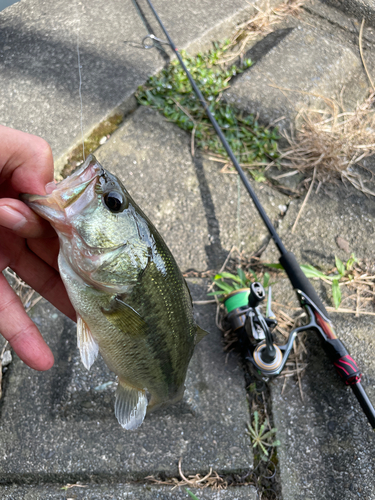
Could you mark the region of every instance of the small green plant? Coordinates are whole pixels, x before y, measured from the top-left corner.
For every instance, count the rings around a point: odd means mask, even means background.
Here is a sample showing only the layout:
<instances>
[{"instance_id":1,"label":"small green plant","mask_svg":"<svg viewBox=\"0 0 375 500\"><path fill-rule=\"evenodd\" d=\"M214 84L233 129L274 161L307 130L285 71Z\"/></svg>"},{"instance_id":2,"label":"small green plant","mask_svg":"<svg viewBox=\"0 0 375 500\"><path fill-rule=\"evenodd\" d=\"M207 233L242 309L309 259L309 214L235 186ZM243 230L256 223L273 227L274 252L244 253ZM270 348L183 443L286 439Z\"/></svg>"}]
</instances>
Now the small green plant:
<instances>
[{"instance_id":1,"label":"small green plant","mask_svg":"<svg viewBox=\"0 0 375 500\"><path fill-rule=\"evenodd\" d=\"M347 278L351 280L355 278L349 273L353 268L354 264L358 261L353 252L346 263L344 263L335 255L335 263L338 274L328 275L320 271L311 265L300 265L301 270L302 270L307 278L318 278L324 281L330 281L331 285L333 302L336 309L338 309L341 303L342 296L339 282L343 278ZM264 264L268 267L279 269L283 269L282 264Z\"/></svg>"},{"instance_id":2,"label":"small green plant","mask_svg":"<svg viewBox=\"0 0 375 500\"><path fill-rule=\"evenodd\" d=\"M196 82L232 149L242 163L262 163L266 165L269 159L275 160L278 156L277 141L279 137L276 130L260 126L254 116L243 114L221 99L223 91L229 87L229 80L251 66L252 62L248 59L244 60L241 67L235 65L225 68L217 63L230 42L226 42L222 44L215 44L214 49L206 53L200 53L195 56L190 56L181 52L187 67ZM185 130L193 132L198 147L228 157L212 125L207 117L204 109L195 95L188 79L180 64L175 60L159 74L150 78L145 86L139 88L136 96L140 104L150 106L161 112L168 120L172 121ZM254 179L264 180L261 171L251 170Z\"/></svg>"},{"instance_id":3,"label":"small green plant","mask_svg":"<svg viewBox=\"0 0 375 500\"><path fill-rule=\"evenodd\" d=\"M352 270L353 266L358 260L355 257L353 252L345 265L336 255L335 260L336 268L339 274L339 276L332 281L332 290L334 305L337 310L341 303L341 290L339 285L339 281L341 278L348 277L349 279L353 279L353 275L350 275L350 271Z\"/></svg>"},{"instance_id":4,"label":"small green plant","mask_svg":"<svg viewBox=\"0 0 375 500\"><path fill-rule=\"evenodd\" d=\"M266 430L269 426L267 419L259 426L259 415L257 411L255 411L253 425L247 423L247 431L253 444L253 448L259 447L262 454L261 459L265 461L268 459L268 452L267 448L279 446L281 442L277 440L273 441L275 435L278 429L273 428L269 430Z\"/></svg>"},{"instance_id":5,"label":"small green plant","mask_svg":"<svg viewBox=\"0 0 375 500\"><path fill-rule=\"evenodd\" d=\"M208 295L222 296L222 298L236 290L243 288L249 288L251 283L259 280L257 274L253 270L249 269L249 273L251 274L251 278L248 278L245 273L241 268L237 268L237 275L227 272L223 272L215 275L213 281L216 286L220 289L209 293ZM269 273L264 273L262 283L265 288L269 286L269 281L270 277ZM230 280L226 281L223 280Z\"/></svg>"},{"instance_id":6,"label":"small green plant","mask_svg":"<svg viewBox=\"0 0 375 500\"><path fill-rule=\"evenodd\" d=\"M192 491L187 488L185 488L185 489L191 498L193 498L193 500L199 500L199 498L191 492Z\"/></svg>"}]
</instances>

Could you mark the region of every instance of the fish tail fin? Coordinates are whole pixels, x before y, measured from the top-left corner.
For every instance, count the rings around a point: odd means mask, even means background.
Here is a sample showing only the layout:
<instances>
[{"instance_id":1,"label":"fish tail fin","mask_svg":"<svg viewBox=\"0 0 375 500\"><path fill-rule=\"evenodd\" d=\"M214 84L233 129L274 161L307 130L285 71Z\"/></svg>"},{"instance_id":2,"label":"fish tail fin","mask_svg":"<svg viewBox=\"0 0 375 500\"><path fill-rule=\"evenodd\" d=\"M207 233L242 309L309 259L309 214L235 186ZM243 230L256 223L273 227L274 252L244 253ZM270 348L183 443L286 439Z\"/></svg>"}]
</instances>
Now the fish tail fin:
<instances>
[{"instance_id":1,"label":"fish tail fin","mask_svg":"<svg viewBox=\"0 0 375 500\"><path fill-rule=\"evenodd\" d=\"M120 378L119 380L116 392L115 410L115 414L121 426L128 430L133 430L139 427L143 422L146 412L148 402L146 394L143 390L140 391L129 386L123 381Z\"/></svg>"}]
</instances>

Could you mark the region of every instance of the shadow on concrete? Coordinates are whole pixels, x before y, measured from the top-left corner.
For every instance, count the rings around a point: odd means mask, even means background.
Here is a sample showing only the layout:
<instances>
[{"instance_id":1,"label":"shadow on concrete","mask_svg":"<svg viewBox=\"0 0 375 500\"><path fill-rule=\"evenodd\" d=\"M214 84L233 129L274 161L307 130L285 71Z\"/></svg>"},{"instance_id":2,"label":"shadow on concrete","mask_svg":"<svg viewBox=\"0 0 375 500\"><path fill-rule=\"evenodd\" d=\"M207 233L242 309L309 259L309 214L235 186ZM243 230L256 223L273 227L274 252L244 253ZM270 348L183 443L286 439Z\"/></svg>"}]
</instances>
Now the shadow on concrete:
<instances>
[{"instance_id":1,"label":"shadow on concrete","mask_svg":"<svg viewBox=\"0 0 375 500\"><path fill-rule=\"evenodd\" d=\"M309 366L306 372L306 381L309 397L308 404L314 416L314 427L320 430L314 433L315 457L319 456L320 469L325 471L326 481L330 483L332 488L329 492L324 491L324 497L328 499L347 498L348 493L361 495L361 493L370 494L369 485L360 475L367 475L375 463L373 455L368 453L373 447L375 441L374 434L361 410L357 401L350 388L344 385L322 348L320 340L315 335L311 335L308 343L309 359ZM313 467L307 480L317 485L319 481L319 472ZM370 457L366 462L357 459L366 455ZM302 458L308 471L308 458Z\"/></svg>"},{"instance_id":2,"label":"shadow on concrete","mask_svg":"<svg viewBox=\"0 0 375 500\"><path fill-rule=\"evenodd\" d=\"M68 40L61 40L53 39L49 34L45 34L30 26L26 27L20 23L9 26L2 24L0 19L0 55L0 71L6 79L9 74L10 81L15 79L14 73L18 73L21 77L29 80L42 82L45 88L51 87L61 92L68 97L76 96L79 82L77 51L77 41L75 37ZM151 50L147 51L140 45L141 39L132 41L122 40L130 49L119 48L118 54L106 49L104 44L100 51L80 46L80 59L82 71L82 97L88 103L94 100L99 103L113 105L122 98L125 92L136 87L148 78L153 69L155 58L161 53L166 65L170 60L164 50Z\"/></svg>"},{"instance_id":3,"label":"shadow on concrete","mask_svg":"<svg viewBox=\"0 0 375 500\"><path fill-rule=\"evenodd\" d=\"M50 405L51 415L54 416L56 407L62 402L63 396L73 377L73 369L72 364L69 360L77 348L77 344L76 335L68 319L65 319L63 325L63 329L57 341L57 344L55 352L58 353L58 361L55 368L55 375L51 378L50 393Z\"/></svg>"},{"instance_id":4,"label":"shadow on concrete","mask_svg":"<svg viewBox=\"0 0 375 500\"><path fill-rule=\"evenodd\" d=\"M289 34L295 28L285 28L274 31L258 42L249 50L245 54L244 58L250 58L253 62L253 66L263 58L269 52L283 41Z\"/></svg>"},{"instance_id":5,"label":"shadow on concrete","mask_svg":"<svg viewBox=\"0 0 375 500\"><path fill-rule=\"evenodd\" d=\"M207 223L207 226L210 239L210 244L205 246L209 269L216 269L220 267L225 259L228 253L229 252L222 247L220 236L220 225L215 213L215 207L207 180L205 175L202 158L198 153L193 161L198 181L201 198Z\"/></svg>"}]
</instances>

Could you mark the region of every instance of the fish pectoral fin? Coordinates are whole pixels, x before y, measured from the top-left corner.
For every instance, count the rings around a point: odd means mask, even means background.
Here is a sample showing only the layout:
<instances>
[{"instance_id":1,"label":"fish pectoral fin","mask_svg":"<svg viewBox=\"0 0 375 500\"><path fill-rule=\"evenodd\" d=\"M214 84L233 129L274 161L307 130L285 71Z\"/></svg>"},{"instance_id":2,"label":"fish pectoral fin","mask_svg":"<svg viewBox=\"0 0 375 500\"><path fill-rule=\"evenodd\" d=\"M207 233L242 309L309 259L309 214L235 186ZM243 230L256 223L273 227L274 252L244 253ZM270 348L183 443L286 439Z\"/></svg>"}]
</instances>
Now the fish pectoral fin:
<instances>
[{"instance_id":1,"label":"fish pectoral fin","mask_svg":"<svg viewBox=\"0 0 375 500\"><path fill-rule=\"evenodd\" d=\"M135 310L120 299L120 298L116 297L111 301L109 308L102 308L102 311L108 321L121 331L127 334L138 335L146 333L147 328L147 324Z\"/></svg>"},{"instance_id":2,"label":"fish pectoral fin","mask_svg":"<svg viewBox=\"0 0 375 500\"><path fill-rule=\"evenodd\" d=\"M196 330L195 345L197 345L205 336L209 334L210 333L206 331L201 328L197 325L196 326Z\"/></svg>"},{"instance_id":3,"label":"fish pectoral fin","mask_svg":"<svg viewBox=\"0 0 375 500\"><path fill-rule=\"evenodd\" d=\"M77 323L77 344L80 351L81 360L85 367L89 370L98 355L99 349L98 343L94 339L89 328L82 318L78 314Z\"/></svg>"},{"instance_id":4,"label":"fish pectoral fin","mask_svg":"<svg viewBox=\"0 0 375 500\"><path fill-rule=\"evenodd\" d=\"M142 424L146 413L148 401L145 391L135 389L127 385L123 380L119 379L115 397L116 397L115 406L115 414L120 425L125 429L130 430L134 430Z\"/></svg>"}]
</instances>

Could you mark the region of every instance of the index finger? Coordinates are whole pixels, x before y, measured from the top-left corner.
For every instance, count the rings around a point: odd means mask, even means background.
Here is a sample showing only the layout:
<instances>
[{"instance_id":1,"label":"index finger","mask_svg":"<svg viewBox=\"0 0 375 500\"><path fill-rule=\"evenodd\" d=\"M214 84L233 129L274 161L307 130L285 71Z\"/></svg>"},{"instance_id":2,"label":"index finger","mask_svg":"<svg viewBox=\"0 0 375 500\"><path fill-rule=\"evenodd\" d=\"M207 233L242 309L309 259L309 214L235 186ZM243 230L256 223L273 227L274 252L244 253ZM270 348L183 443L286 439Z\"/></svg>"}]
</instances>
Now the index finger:
<instances>
[{"instance_id":1,"label":"index finger","mask_svg":"<svg viewBox=\"0 0 375 500\"><path fill-rule=\"evenodd\" d=\"M1 140L0 159L0 184L6 180L10 180L12 188L18 193L22 192L36 194L45 194L45 185L53 180L53 172L54 172L52 151L48 143L40 137L23 132L0 125L0 136Z\"/></svg>"}]
</instances>

